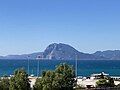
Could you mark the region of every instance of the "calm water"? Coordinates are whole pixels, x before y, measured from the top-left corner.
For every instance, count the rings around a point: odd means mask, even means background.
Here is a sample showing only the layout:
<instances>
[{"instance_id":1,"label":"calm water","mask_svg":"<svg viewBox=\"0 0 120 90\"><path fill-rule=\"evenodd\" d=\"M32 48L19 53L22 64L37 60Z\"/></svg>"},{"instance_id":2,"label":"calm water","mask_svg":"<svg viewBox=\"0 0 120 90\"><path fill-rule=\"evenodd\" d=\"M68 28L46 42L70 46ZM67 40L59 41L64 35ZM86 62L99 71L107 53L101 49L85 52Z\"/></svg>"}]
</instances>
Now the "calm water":
<instances>
[{"instance_id":1,"label":"calm water","mask_svg":"<svg viewBox=\"0 0 120 90\"><path fill-rule=\"evenodd\" d=\"M97 61L93 60L81 60L79 61L78 62L78 76L88 76L92 74L93 73L97 73L104 72L108 73L113 76L120 76L120 61L115 60L113 61L114 60L110 61L104 60L100 61L102 60ZM12 72L18 68L25 68L27 72L28 68L28 60L0 60L0 76L5 75L10 75L14 73ZM39 65L39 73L42 74L40 73L44 70L54 70L56 65L58 65L60 63L67 63L74 66L72 67L75 67L75 60L68 61L64 61L48 60L44 61L46 60L40 60ZM30 74L38 75L37 74L37 69L38 61L36 60L30 60L30 72L29 70Z\"/></svg>"}]
</instances>

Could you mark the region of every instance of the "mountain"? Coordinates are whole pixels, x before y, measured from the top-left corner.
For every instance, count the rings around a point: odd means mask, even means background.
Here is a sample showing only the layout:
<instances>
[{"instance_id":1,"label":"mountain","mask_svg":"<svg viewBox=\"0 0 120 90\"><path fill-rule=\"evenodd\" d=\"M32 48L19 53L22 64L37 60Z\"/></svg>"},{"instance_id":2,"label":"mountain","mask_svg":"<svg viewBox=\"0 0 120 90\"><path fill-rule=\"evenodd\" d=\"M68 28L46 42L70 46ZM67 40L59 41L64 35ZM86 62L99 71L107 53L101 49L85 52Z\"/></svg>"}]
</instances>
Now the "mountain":
<instances>
[{"instance_id":1,"label":"mountain","mask_svg":"<svg viewBox=\"0 0 120 90\"><path fill-rule=\"evenodd\" d=\"M36 59L37 56L42 54L42 52L38 52L38 53L27 54L17 55L10 55L4 56L0 56L0 59L22 59L20 60L25 59L29 59L27 58L32 59Z\"/></svg>"},{"instance_id":2,"label":"mountain","mask_svg":"<svg viewBox=\"0 0 120 90\"><path fill-rule=\"evenodd\" d=\"M104 57L105 57L109 60L120 60L120 50L109 50L105 51L98 51L93 54L94 55L98 57L101 57L99 56Z\"/></svg>"},{"instance_id":3,"label":"mountain","mask_svg":"<svg viewBox=\"0 0 120 90\"><path fill-rule=\"evenodd\" d=\"M0 56L0 59L4 59L4 57L2 56Z\"/></svg>"},{"instance_id":4,"label":"mountain","mask_svg":"<svg viewBox=\"0 0 120 90\"><path fill-rule=\"evenodd\" d=\"M55 43L54 43L52 44L51 44L47 47L43 53L43 56L42 57L46 59L50 59L61 60L76 60L74 59L83 60L92 60L103 59L103 57L99 57L99 58L91 54L83 53L78 51L74 48L69 45L60 43L59 44Z\"/></svg>"},{"instance_id":5,"label":"mountain","mask_svg":"<svg viewBox=\"0 0 120 90\"><path fill-rule=\"evenodd\" d=\"M81 60L120 60L120 50L116 50L112 51L113 50L102 51L98 51L92 54L91 54L80 52L71 46L66 44L58 43L60 44L54 43L52 44L51 44L43 51L45 52L41 52L29 54L16 55L0 56L0 59L22 59L20 60L24 59L28 59L26 58L32 59L36 59L36 58L40 59L59 60L76 60L74 59Z\"/></svg>"}]
</instances>

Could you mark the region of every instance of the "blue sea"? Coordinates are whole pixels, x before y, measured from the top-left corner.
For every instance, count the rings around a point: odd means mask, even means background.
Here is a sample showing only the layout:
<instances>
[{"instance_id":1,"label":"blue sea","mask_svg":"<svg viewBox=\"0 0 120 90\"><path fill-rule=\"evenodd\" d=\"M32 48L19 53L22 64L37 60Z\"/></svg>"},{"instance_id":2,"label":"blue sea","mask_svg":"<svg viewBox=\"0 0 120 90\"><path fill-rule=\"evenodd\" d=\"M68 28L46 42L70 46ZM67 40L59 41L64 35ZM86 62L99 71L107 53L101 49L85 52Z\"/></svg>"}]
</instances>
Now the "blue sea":
<instances>
[{"instance_id":1,"label":"blue sea","mask_svg":"<svg viewBox=\"0 0 120 90\"><path fill-rule=\"evenodd\" d=\"M89 76L94 73L98 73L103 72L110 74L112 76L120 76L120 61L118 60L110 60L112 61L106 60L78 60L77 67L78 68L77 71L78 76ZM61 63L66 63L73 66L75 69L75 60L65 60L67 61L61 60L39 60L39 62L38 64L38 60L29 60L29 73L32 74L37 75L37 73L38 71L40 75L43 72L41 71L50 70L54 70L56 66L60 64ZM6 75L8 76L13 74L15 70L19 68L24 68L28 73L28 60L0 60L0 76ZM39 69L38 67L39 65Z\"/></svg>"}]
</instances>

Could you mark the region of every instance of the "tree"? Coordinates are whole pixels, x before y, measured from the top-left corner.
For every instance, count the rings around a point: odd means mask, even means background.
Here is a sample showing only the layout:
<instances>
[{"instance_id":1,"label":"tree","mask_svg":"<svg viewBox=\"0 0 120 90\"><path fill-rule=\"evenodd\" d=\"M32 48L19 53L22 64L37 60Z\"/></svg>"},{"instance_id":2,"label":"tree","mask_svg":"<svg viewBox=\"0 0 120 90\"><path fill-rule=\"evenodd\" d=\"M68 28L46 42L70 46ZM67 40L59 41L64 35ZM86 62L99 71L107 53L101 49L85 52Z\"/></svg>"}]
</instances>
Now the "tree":
<instances>
[{"instance_id":1,"label":"tree","mask_svg":"<svg viewBox=\"0 0 120 90\"><path fill-rule=\"evenodd\" d=\"M73 90L74 85L75 87L76 82L74 78L75 78L75 73L72 67L64 63L59 65L58 65L56 69L54 70L56 71L48 71L44 72L43 71L42 78L38 78L36 81L34 88L34 90Z\"/></svg>"},{"instance_id":2,"label":"tree","mask_svg":"<svg viewBox=\"0 0 120 90\"><path fill-rule=\"evenodd\" d=\"M25 71L24 69L18 69L20 70L16 70L14 73L14 75L15 76L11 77L10 81L10 85L9 90L30 90L30 86L29 82L28 75Z\"/></svg>"},{"instance_id":3,"label":"tree","mask_svg":"<svg viewBox=\"0 0 120 90\"><path fill-rule=\"evenodd\" d=\"M0 81L0 90L9 90L9 85L10 87L9 83L9 79L7 77L3 77Z\"/></svg>"},{"instance_id":4,"label":"tree","mask_svg":"<svg viewBox=\"0 0 120 90\"><path fill-rule=\"evenodd\" d=\"M53 71L45 71L47 72L44 71L42 75L42 78L38 78L36 81L34 88L34 90L53 90L52 82L53 82L54 75L55 75Z\"/></svg>"},{"instance_id":5,"label":"tree","mask_svg":"<svg viewBox=\"0 0 120 90\"><path fill-rule=\"evenodd\" d=\"M54 80L55 85L53 85L53 86L57 85L55 86L61 88L61 90L72 90L76 83L75 82L75 78L74 80L75 76L75 73L73 69L74 68L64 63L62 64L61 64L58 66L57 67L55 71L55 75L56 73Z\"/></svg>"},{"instance_id":6,"label":"tree","mask_svg":"<svg viewBox=\"0 0 120 90\"><path fill-rule=\"evenodd\" d=\"M43 88L43 83L41 78L37 78L35 85L33 86L34 88L34 90L42 90Z\"/></svg>"}]
</instances>

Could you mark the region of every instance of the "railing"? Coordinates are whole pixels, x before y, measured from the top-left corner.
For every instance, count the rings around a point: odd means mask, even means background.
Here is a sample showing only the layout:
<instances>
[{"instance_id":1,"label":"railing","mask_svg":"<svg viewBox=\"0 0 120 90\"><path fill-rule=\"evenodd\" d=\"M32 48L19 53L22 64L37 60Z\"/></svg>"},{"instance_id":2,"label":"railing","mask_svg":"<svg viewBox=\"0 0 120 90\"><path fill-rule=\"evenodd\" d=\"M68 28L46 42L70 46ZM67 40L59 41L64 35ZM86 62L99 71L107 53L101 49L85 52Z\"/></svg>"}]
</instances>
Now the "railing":
<instances>
[{"instance_id":1,"label":"railing","mask_svg":"<svg viewBox=\"0 0 120 90\"><path fill-rule=\"evenodd\" d=\"M91 90L120 90L120 87L108 87L104 88L97 88Z\"/></svg>"},{"instance_id":2,"label":"railing","mask_svg":"<svg viewBox=\"0 0 120 90\"><path fill-rule=\"evenodd\" d=\"M120 87L108 87L104 88L79 88L81 89L78 88L74 90L120 90Z\"/></svg>"}]
</instances>

